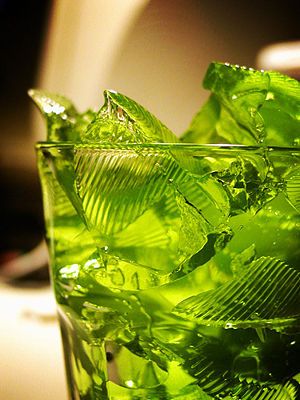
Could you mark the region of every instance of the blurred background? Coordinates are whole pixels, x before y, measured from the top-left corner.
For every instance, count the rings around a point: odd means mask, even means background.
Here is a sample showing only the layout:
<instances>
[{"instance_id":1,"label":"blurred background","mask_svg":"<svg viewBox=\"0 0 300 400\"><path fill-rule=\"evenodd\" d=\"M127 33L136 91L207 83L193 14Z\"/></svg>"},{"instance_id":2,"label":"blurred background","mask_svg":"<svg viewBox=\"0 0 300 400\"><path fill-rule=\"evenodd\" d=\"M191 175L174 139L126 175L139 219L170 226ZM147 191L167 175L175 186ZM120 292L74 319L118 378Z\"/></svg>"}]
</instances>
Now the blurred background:
<instances>
[{"instance_id":1,"label":"blurred background","mask_svg":"<svg viewBox=\"0 0 300 400\"><path fill-rule=\"evenodd\" d=\"M99 108L103 102L102 93L105 88L115 89L133 98L150 110L177 134L183 132L208 95L200 86L208 65L213 60L267 69L276 69L300 78L300 33L298 1L273 2L253 0L249 2L205 0L29 0L25 2L14 0L0 0L0 185L1 189L0 264L6 264L33 249L40 243L43 235L42 203L35 162L34 143L47 137L43 123L27 96L27 90L33 86L61 93L71 98L81 111L88 107ZM59 334L54 314L54 303L49 290L49 280L43 250L33 255L30 262L40 268L30 274L26 269L18 278L0 286L1 333L0 338L0 400L31 399L65 399L66 395Z\"/></svg>"}]
</instances>

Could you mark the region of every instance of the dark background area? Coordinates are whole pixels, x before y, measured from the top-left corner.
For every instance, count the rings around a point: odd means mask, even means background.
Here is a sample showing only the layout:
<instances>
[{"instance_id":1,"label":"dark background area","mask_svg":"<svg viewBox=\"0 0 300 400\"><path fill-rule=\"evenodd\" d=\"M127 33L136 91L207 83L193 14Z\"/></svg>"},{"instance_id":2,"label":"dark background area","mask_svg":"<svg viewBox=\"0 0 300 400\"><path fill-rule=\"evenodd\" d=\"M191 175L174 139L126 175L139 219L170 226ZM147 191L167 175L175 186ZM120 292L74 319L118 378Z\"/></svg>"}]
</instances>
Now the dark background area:
<instances>
[{"instance_id":1,"label":"dark background area","mask_svg":"<svg viewBox=\"0 0 300 400\"><path fill-rule=\"evenodd\" d=\"M50 2L45 0L39 1L25 0L27 1L0 0L0 52L1 56L0 69L0 135L1 145L0 162L1 212L0 235L0 262L21 253L29 250L41 240L43 232L42 211L42 205L39 185L36 171L26 166L26 161L9 155L10 148L15 146L22 147L22 142L30 139L30 113L31 105L27 95L27 90L34 85L41 50L45 32L45 26L49 12Z\"/></svg>"}]
</instances>

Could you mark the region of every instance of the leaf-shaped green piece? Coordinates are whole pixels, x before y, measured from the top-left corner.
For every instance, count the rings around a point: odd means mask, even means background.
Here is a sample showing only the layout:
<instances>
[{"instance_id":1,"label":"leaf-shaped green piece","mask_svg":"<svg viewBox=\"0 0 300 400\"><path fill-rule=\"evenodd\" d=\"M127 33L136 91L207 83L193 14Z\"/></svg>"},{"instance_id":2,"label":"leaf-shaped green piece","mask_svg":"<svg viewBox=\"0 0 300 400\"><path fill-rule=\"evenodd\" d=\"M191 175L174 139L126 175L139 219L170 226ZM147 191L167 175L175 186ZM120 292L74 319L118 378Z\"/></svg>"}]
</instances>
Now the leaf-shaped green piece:
<instances>
[{"instance_id":1,"label":"leaf-shaped green piece","mask_svg":"<svg viewBox=\"0 0 300 400\"><path fill-rule=\"evenodd\" d=\"M88 110L84 113L80 114L70 100L62 95L51 93L47 91L36 89L30 89L28 93L46 120L47 124L47 140L52 142L61 141L65 141L80 142L81 133L91 121L94 117L94 111Z\"/></svg>"},{"instance_id":2,"label":"leaf-shaped green piece","mask_svg":"<svg viewBox=\"0 0 300 400\"><path fill-rule=\"evenodd\" d=\"M135 101L126 96L111 90L106 90L104 93L105 102L94 120L89 126L83 138L83 142L132 143L148 143L171 142L178 142L177 137L163 124L156 117Z\"/></svg>"},{"instance_id":3,"label":"leaf-shaped green piece","mask_svg":"<svg viewBox=\"0 0 300 400\"><path fill-rule=\"evenodd\" d=\"M269 257L262 257L252 262L245 268L244 273L219 287L219 288L198 294L183 301L175 307L175 312L195 320L200 324L229 328L266 327L272 329L292 326L300 323L300 276L299 272L289 267L279 260Z\"/></svg>"}]
</instances>

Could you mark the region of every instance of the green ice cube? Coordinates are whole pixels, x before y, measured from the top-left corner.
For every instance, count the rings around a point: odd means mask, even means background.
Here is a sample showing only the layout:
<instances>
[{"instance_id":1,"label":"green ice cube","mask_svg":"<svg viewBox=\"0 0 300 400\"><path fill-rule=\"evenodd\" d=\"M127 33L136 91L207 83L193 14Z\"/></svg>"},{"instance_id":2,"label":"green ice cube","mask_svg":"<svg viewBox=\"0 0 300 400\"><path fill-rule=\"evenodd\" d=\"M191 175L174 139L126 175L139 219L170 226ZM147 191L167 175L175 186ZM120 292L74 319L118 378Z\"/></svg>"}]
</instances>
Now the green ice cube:
<instances>
[{"instance_id":1,"label":"green ice cube","mask_svg":"<svg viewBox=\"0 0 300 400\"><path fill-rule=\"evenodd\" d=\"M182 140L186 142L191 141L198 143L223 143L231 143L249 145L262 144L272 146L294 146L299 144L300 116L300 83L296 80L282 74L271 71L259 71L249 68L220 63L212 63L208 69L203 83L204 87L212 92L211 97L195 117L188 131L183 135Z\"/></svg>"}]
</instances>

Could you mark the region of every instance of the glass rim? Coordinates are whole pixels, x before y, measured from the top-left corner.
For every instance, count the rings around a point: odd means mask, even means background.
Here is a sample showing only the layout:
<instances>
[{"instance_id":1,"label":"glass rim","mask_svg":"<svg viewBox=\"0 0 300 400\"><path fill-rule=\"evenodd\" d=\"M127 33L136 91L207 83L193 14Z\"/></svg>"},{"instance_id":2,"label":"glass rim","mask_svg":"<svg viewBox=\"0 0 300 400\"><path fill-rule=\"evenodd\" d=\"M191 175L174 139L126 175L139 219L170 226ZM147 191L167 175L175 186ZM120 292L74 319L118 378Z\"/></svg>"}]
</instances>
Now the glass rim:
<instances>
[{"instance_id":1,"label":"glass rim","mask_svg":"<svg viewBox=\"0 0 300 400\"><path fill-rule=\"evenodd\" d=\"M83 143L77 142L62 142L38 141L35 145L36 150L51 149L76 149L107 150L111 149L114 150L143 149L178 150L201 150L206 151L210 150L215 151L229 151L257 152L261 153L270 152L291 152L300 153L300 146L276 146L254 145L231 144L221 143L201 144L193 143L171 142L167 143L163 142L149 143L111 143L105 142L101 143L95 142Z\"/></svg>"}]
</instances>

